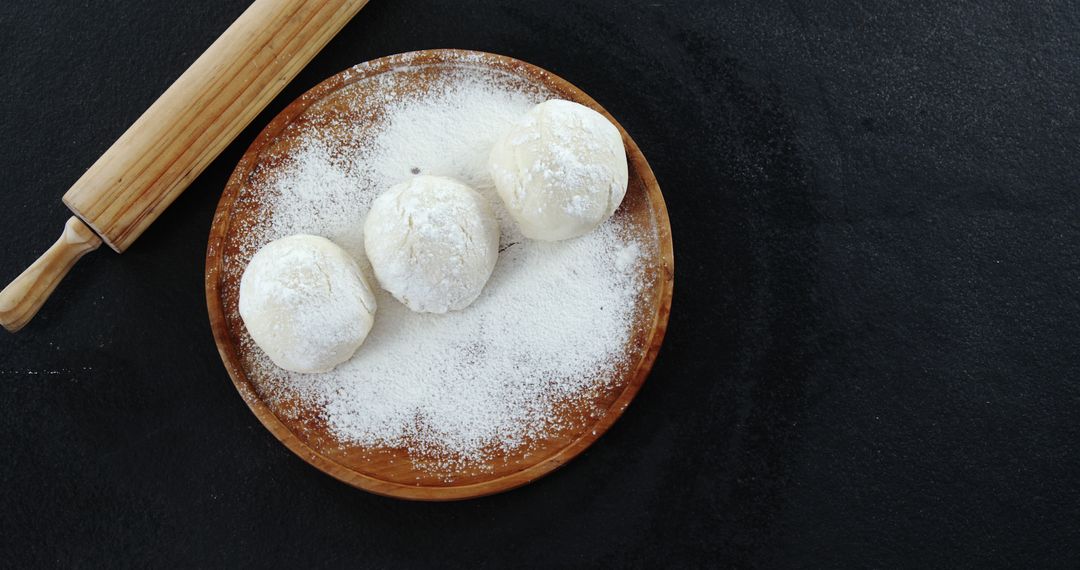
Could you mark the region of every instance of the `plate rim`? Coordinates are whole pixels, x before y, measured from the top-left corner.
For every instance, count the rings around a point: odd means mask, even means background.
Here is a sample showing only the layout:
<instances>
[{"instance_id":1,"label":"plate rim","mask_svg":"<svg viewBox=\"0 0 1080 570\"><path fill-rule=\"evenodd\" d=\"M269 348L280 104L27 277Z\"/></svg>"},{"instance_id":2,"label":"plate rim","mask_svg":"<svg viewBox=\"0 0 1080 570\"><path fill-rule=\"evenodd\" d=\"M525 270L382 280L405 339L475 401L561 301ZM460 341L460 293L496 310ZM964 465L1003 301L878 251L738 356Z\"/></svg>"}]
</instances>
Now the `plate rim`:
<instances>
[{"instance_id":1,"label":"plate rim","mask_svg":"<svg viewBox=\"0 0 1080 570\"><path fill-rule=\"evenodd\" d=\"M674 260L670 222L665 202L654 174L639 147L617 120L586 93L558 75L532 64L507 56L482 51L455 49L431 49L399 53L382 57L350 67L325 79L291 102L263 128L246 150L230 176L216 207L208 239L204 283L208 313L216 346L232 382L243 400L267 430L293 453L317 469L348 485L383 496L413 500L438 501L460 500L490 495L514 489L543 477L575 458L606 432L623 413L643 385L656 359L666 332L673 294ZM632 169L640 175L648 196L656 224L658 247L658 276L659 298L651 329L645 341L645 352L623 390L596 422L576 439L543 461L492 479L463 485L430 486L402 484L373 477L347 467L311 448L289 429L258 396L243 370L227 325L221 297L221 285L224 245L231 219L231 206L243 184L242 180L265 145L312 104L350 83L385 72L397 66L424 61L459 61L474 56L479 62L511 69L521 68L550 82L577 101L599 111L616 126L622 135Z\"/></svg>"}]
</instances>

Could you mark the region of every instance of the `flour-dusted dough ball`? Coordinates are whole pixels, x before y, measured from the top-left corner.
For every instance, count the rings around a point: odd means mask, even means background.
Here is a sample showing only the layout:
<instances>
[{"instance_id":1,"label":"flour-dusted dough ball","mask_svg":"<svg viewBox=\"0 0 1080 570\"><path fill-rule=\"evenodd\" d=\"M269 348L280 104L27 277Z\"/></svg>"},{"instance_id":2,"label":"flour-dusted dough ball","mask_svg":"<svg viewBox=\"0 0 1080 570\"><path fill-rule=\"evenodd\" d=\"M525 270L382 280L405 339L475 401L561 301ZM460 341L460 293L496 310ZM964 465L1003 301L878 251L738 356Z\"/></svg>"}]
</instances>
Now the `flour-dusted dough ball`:
<instances>
[{"instance_id":1,"label":"flour-dusted dough ball","mask_svg":"<svg viewBox=\"0 0 1080 570\"><path fill-rule=\"evenodd\" d=\"M489 158L489 169L499 195L525 237L550 241L577 237L595 229L615 212L624 197L628 182L628 167L620 131L600 113L577 103L561 100L550 100L537 105L515 123L504 137L494 145Z\"/></svg>"},{"instance_id":2,"label":"flour-dusted dough ball","mask_svg":"<svg viewBox=\"0 0 1080 570\"><path fill-rule=\"evenodd\" d=\"M386 191L373 202L364 225L365 249L379 284L410 309L419 312L441 313L466 307L476 299L492 273L498 256L499 225L487 201L473 189L452 179L434 176L417 176Z\"/></svg>"},{"instance_id":3,"label":"flour-dusted dough ball","mask_svg":"<svg viewBox=\"0 0 1080 570\"><path fill-rule=\"evenodd\" d=\"M324 372L349 359L363 342L373 325L376 306L374 295L353 258L330 240L312 235L296 235L269 242L254 255L242 275L239 293L239 312L250 335L276 365L287 370L298 372Z\"/></svg>"}]
</instances>

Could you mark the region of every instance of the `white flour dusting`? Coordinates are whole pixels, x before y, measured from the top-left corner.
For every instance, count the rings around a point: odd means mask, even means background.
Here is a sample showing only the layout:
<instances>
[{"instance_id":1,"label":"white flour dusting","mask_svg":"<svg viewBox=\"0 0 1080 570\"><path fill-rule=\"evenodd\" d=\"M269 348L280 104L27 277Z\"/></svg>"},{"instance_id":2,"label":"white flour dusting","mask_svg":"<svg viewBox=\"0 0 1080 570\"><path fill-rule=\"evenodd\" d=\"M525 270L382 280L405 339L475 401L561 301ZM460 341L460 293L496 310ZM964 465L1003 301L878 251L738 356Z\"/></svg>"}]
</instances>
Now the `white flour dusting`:
<instances>
[{"instance_id":1,"label":"white flour dusting","mask_svg":"<svg viewBox=\"0 0 1080 570\"><path fill-rule=\"evenodd\" d=\"M624 357L634 328L635 305L642 290L641 265L646 245L630 238L618 215L593 232L576 239L551 243L523 239L494 193L485 162L494 140L505 132L511 121L551 95L531 90L489 69L471 68L433 83L426 95L378 101L368 98L366 105L387 105L377 129L365 131L362 122L343 130L353 133L346 143L327 143L316 131L307 134L301 147L269 174L265 224L251 232L248 255L267 241L299 232L327 236L355 256L374 285L363 249L363 220L369 205L377 194L417 173L448 176L467 182L489 200L501 223L501 251L493 275L478 299L464 310L440 315L414 313L381 289L376 290L378 313L369 337L353 358L330 373L298 374L279 370L253 345L253 374L270 398L296 398L317 409L337 439L353 445L403 447L438 471L481 462L493 452L519 448L559 427L555 406L585 398L603 388ZM384 92L392 92L393 73L376 76ZM356 107L357 116L369 116L366 108Z\"/></svg>"}]
</instances>

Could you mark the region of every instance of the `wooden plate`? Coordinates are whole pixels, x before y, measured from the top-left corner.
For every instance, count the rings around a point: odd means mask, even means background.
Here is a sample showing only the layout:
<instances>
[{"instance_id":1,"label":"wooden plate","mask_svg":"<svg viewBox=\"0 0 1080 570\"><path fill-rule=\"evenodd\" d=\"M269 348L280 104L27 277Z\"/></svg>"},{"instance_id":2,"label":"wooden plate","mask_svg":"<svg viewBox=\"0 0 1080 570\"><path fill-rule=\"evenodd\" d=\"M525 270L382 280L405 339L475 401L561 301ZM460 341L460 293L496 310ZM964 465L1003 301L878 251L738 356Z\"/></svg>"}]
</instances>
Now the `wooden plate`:
<instances>
[{"instance_id":1,"label":"wooden plate","mask_svg":"<svg viewBox=\"0 0 1080 570\"><path fill-rule=\"evenodd\" d=\"M642 385L658 353L667 324L673 285L673 255L669 222L664 201L652 171L636 144L620 126L630 165L629 189L618 213L638 239L650 245L643 267L643 282L647 284L636 309L634 334L625 349L627 357L606 388L588 402L589 413L582 415L580 409L563 409L557 413L578 414L561 429L519 451L505 453L455 474L452 480L431 473L413 460L404 449L358 447L337 442L315 412L303 409L303 403L270 398L253 370L247 334L237 310L239 272L253 253L243 243L245 229L261 223L259 185L251 183L256 172L272 169L297 141L300 132L329 124L355 106L356 99L392 83L395 89L419 90L440 74L476 67L493 70L553 97L576 101L611 117L599 104L565 80L532 65L505 56L457 50L432 50L389 56L360 65L329 78L292 103L263 130L238 164L220 200L209 237L205 282L210 321L219 351L238 392L265 427L298 456L322 471L350 485L382 495L419 500L455 500L492 494L526 484L561 466L587 448L615 422ZM396 74L393 82L377 81L383 74Z\"/></svg>"}]
</instances>

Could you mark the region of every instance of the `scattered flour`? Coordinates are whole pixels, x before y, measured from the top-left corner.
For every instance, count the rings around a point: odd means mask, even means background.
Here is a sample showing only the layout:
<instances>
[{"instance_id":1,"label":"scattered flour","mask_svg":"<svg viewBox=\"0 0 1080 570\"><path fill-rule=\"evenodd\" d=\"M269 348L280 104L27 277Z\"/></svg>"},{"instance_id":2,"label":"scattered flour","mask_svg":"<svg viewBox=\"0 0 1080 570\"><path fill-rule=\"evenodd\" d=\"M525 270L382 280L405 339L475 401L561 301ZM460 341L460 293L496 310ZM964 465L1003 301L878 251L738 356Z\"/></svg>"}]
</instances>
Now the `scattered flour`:
<instances>
[{"instance_id":1,"label":"scattered flour","mask_svg":"<svg viewBox=\"0 0 1080 570\"><path fill-rule=\"evenodd\" d=\"M352 445L402 447L439 470L480 463L493 452L515 449L543 437L561 421L553 411L566 402L583 401L605 387L624 358L635 324L635 306L643 288L641 266L647 244L632 240L618 214L592 233L559 243L524 240L495 194L485 163L493 141L534 104L551 97L512 76L480 67L466 67L429 85L426 93L416 96L396 96L394 72L373 77L386 100L368 99L354 108L355 122L335 125L334 136L319 128L303 134L303 144L264 173L264 223L251 231L246 256L270 240L298 233L320 234L345 248L371 277L363 246L363 221L370 203L379 193L416 174L451 176L469 184L489 200L501 226L500 256L491 278L478 299L465 310L438 315L414 313L381 289L375 292L379 309L373 329L354 357L326 374L296 374L278 369L252 344L250 368L269 398L296 398L317 410L338 440ZM376 121L362 119L384 104L387 111Z\"/></svg>"}]
</instances>

